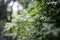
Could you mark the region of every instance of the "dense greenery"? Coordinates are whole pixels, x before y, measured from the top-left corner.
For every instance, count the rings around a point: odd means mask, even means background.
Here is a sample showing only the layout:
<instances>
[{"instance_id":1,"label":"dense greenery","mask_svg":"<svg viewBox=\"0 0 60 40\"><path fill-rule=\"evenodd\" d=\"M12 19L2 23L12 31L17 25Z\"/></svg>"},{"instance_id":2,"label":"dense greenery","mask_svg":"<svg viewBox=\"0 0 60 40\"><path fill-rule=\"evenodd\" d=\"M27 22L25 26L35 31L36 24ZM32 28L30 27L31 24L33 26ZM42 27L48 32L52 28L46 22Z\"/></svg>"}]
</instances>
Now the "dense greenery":
<instances>
[{"instance_id":1,"label":"dense greenery","mask_svg":"<svg viewBox=\"0 0 60 40\"><path fill-rule=\"evenodd\" d=\"M55 1L53 1L39 0L32 0L28 6L26 7L22 4L24 7L24 9L22 11L20 10L19 9L17 15L12 15L12 22L10 23L6 23L4 29L1 34L2 34L3 38L5 36L11 37L10 36L12 37L8 40L59 40L60 38L60 17L59 19L60 15L60 6L58 2L56 1L58 3L51 3ZM26 0L22 0L21 2L26 3Z\"/></svg>"}]
</instances>

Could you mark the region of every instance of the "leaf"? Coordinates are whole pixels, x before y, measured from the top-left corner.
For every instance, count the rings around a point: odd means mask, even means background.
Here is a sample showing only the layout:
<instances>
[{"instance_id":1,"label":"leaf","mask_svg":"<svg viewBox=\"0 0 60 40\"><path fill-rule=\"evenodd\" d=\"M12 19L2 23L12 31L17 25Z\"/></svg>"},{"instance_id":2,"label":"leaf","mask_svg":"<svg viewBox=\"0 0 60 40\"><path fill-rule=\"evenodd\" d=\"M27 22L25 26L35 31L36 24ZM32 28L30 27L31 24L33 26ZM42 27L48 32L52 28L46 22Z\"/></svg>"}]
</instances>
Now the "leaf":
<instances>
[{"instance_id":1,"label":"leaf","mask_svg":"<svg viewBox=\"0 0 60 40\"><path fill-rule=\"evenodd\" d=\"M25 0L21 0L21 2L25 3L27 1Z\"/></svg>"},{"instance_id":2,"label":"leaf","mask_svg":"<svg viewBox=\"0 0 60 40\"><path fill-rule=\"evenodd\" d=\"M18 31L20 31L24 28L21 26L19 28L18 26Z\"/></svg>"}]
</instances>

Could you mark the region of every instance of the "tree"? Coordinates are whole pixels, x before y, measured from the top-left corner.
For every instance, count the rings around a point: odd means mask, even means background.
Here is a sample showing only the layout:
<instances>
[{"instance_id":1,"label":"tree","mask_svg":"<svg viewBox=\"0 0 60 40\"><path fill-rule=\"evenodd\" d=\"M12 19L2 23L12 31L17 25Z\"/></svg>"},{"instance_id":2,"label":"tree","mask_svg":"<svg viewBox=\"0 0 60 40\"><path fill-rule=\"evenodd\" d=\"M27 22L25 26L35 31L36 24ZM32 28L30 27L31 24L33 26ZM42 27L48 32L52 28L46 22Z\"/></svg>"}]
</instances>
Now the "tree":
<instances>
[{"instance_id":1,"label":"tree","mask_svg":"<svg viewBox=\"0 0 60 40\"><path fill-rule=\"evenodd\" d=\"M19 14L12 17L15 19L12 23L7 24L9 23L7 23L5 28L7 28L1 33L5 35L2 36L12 36L12 39L10 40L16 40L14 39L19 40L59 40L60 38L59 39L60 35L60 24L59 26L60 22L59 24L60 20L59 22L60 18L59 19L60 15L59 12L60 14L60 9L59 2L58 2L54 0L50 1L42 0L32 0L30 4L29 4L27 8L23 9L22 11L18 10L19 12ZM24 2L25 2L25 0L21 1Z\"/></svg>"}]
</instances>

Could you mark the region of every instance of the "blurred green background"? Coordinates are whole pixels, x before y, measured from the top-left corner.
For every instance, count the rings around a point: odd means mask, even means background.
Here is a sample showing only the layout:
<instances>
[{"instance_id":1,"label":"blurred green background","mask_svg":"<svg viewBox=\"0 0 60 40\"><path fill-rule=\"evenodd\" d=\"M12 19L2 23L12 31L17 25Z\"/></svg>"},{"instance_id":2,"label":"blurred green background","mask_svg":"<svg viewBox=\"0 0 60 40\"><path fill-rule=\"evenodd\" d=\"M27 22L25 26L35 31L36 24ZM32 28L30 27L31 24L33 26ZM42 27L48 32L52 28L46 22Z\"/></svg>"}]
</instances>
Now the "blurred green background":
<instances>
[{"instance_id":1,"label":"blurred green background","mask_svg":"<svg viewBox=\"0 0 60 40\"><path fill-rule=\"evenodd\" d=\"M0 40L60 40L60 0L0 0Z\"/></svg>"}]
</instances>

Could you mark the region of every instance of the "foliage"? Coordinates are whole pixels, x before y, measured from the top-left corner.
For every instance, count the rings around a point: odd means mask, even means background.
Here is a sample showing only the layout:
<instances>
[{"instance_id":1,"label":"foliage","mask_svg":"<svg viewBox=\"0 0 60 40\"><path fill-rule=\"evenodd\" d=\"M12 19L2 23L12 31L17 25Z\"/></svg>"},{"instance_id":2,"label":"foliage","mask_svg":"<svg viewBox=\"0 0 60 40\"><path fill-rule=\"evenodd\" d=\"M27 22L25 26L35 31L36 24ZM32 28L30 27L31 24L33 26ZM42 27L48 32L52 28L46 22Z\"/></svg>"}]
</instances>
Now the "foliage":
<instances>
[{"instance_id":1,"label":"foliage","mask_svg":"<svg viewBox=\"0 0 60 40\"><path fill-rule=\"evenodd\" d=\"M3 36L12 36L12 40L18 39L17 40L59 40L59 36L60 34L59 33L60 33L60 28L57 25L59 25L60 23L59 24L57 23L57 18L54 18L55 15L60 13L56 13L57 10L58 10L58 7L56 7L57 5L55 6L55 5L50 5L50 4L48 4L48 2L45 1L45 0L34 0L30 3L27 8L22 11L19 10L19 14L18 15L15 15L13 16L12 23L7 23L3 32L1 33L4 34ZM55 8L57 8L55 9ZM57 10L56 9L57 9ZM57 16L56 16L57 17ZM56 27L57 26L57 27Z\"/></svg>"}]
</instances>

